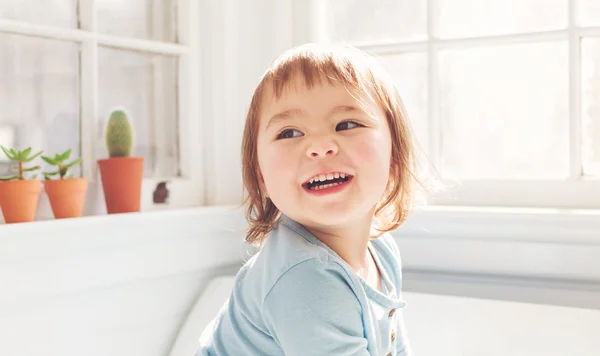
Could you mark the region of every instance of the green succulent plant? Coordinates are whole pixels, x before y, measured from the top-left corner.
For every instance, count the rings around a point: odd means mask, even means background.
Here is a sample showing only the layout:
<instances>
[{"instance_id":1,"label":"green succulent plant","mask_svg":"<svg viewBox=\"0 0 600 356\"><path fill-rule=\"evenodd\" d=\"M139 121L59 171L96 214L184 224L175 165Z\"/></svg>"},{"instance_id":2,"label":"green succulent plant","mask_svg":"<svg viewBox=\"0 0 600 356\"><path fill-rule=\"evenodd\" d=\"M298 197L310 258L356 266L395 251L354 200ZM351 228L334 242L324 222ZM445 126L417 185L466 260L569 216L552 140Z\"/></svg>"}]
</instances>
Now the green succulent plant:
<instances>
[{"instance_id":1,"label":"green succulent plant","mask_svg":"<svg viewBox=\"0 0 600 356\"><path fill-rule=\"evenodd\" d=\"M26 172L32 172L40 169L40 166L38 165L26 168L23 164L33 161L37 157L43 153L43 150L31 156L31 152L32 148L29 147L21 151L10 148L5 148L4 146L0 146L5 155L12 161L16 162L15 166L11 167L17 172L13 175L0 178L0 180L4 181L15 180L23 180L27 179L24 174ZM38 176L35 174L29 178L34 179Z\"/></svg>"},{"instance_id":2,"label":"green succulent plant","mask_svg":"<svg viewBox=\"0 0 600 356\"><path fill-rule=\"evenodd\" d=\"M45 179L52 179L53 176L59 176L59 179L71 178L73 177L71 172L69 169L73 166L81 162L81 158L78 158L68 163L64 161L68 160L73 150L69 149L61 154L57 154L53 157L44 156L40 157L47 163L51 165L56 167L56 171L46 172L43 173Z\"/></svg>"},{"instance_id":3,"label":"green succulent plant","mask_svg":"<svg viewBox=\"0 0 600 356\"><path fill-rule=\"evenodd\" d=\"M126 157L131 156L134 139L134 130L124 110L114 110L110 115L105 130L105 144L109 157Z\"/></svg>"}]
</instances>

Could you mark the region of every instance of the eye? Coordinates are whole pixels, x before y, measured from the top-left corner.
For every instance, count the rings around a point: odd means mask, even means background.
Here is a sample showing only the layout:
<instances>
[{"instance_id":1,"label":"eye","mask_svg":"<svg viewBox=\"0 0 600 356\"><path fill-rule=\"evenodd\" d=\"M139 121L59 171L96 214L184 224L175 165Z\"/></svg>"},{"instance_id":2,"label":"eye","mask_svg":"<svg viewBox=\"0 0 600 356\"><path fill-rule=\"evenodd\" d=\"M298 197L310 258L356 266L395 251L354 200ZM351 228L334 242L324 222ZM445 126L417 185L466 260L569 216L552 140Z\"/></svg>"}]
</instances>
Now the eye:
<instances>
[{"instance_id":1,"label":"eye","mask_svg":"<svg viewBox=\"0 0 600 356\"><path fill-rule=\"evenodd\" d=\"M277 139L285 139L303 136L303 135L300 131L293 129L287 129L285 130L284 130L277 135Z\"/></svg>"},{"instance_id":2,"label":"eye","mask_svg":"<svg viewBox=\"0 0 600 356\"><path fill-rule=\"evenodd\" d=\"M339 123L336 127L336 131L346 130L351 129L358 127L362 127L363 125L357 123L352 121L346 121Z\"/></svg>"}]
</instances>

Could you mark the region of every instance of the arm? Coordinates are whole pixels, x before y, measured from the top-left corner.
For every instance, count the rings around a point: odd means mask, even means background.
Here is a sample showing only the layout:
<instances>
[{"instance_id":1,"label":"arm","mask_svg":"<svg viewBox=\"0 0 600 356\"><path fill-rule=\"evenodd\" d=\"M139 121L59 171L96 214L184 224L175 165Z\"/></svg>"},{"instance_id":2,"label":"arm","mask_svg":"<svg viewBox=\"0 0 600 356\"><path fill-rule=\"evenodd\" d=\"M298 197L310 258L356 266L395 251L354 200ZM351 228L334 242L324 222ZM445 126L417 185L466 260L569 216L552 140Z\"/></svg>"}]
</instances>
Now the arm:
<instances>
[{"instance_id":1,"label":"arm","mask_svg":"<svg viewBox=\"0 0 600 356\"><path fill-rule=\"evenodd\" d=\"M341 266L332 262L323 262L315 259L302 262L284 273L266 297L262 308L265 322L286 356L330 355L351 356L368 356L367 341L364 335L361 307L354 293L344 277L346 273Z\"/></svg>"}]
</instances>

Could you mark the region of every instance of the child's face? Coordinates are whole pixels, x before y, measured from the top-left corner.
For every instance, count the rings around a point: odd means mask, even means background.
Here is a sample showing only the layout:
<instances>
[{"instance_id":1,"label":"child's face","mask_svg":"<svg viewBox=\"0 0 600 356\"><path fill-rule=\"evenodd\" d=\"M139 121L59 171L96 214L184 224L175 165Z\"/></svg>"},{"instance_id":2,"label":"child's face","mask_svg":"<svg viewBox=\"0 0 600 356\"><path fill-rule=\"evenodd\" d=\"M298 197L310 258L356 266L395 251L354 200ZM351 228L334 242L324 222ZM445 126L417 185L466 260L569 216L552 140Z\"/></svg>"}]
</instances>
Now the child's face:
<instances>
[{"instance_id":1,"label":"child's face","mask_svg":"<svg viewBox=\"0 0 600 356\"><path fill-rule=\"evenodd\" d=\"M371 217L375 206L382 197L390 176L391 139L388 125L383 110L368 96L360 98L369 110L364 111L358 101L342 86L317 85L310 89L306 88L301 79L285 90L278 101L267 89L261 113L258 140L258 162L264 181L264 191L282 213L307 226L320 227L344 227ZM318 176L335 179L318 183L320 187L309 181ZM326 189L323 184L334 184Z\"/></svg>"}]
</instances>

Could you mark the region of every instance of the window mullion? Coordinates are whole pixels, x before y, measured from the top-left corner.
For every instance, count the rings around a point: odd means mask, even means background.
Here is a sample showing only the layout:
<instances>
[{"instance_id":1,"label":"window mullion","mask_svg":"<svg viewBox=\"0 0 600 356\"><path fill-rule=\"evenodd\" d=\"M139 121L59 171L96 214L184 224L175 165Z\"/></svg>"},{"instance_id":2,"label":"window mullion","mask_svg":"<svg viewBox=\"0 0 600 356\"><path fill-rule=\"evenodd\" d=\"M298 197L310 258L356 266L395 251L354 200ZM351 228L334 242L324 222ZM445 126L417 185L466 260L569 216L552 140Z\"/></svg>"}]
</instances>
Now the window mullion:
<instances>
[{"instance_id":1,"label":"window mullion","mask_svg":"<svg viewBox=\"0 0 600 356\"><path fill-rule=\"evenodd\" d=\"M196 78L196 73L192 71L193 67L191 61L199 61L198 57L194 51L189 51L185 54L179 55L176 64L177 85L176 102L176 111L178 119L178 127L176 128L178 135L177 148L179 152L179 174L184 178L189 178L194 176L191 171L194 166L194 160L196 156L193 151L193 133L200 132L197 126L199 120L191 120L190 116L192 112L198 112L189 108L195 101L197 102L200 98L199 92L194 92L193 79ZM176 3L175 15L177 20L176 35L178 44L195 48L196 44L190 42L198 40L192 30L198 31L198 28L193 18L199 11L196 7L193 1L178 0ZM201 159L199 152L198 153L198 159Z\"/></svg>"},{"instance_id":2,"label":"window mullion","mask_svg":"<svg viewBox=\"0 0 600 356\"><path fill-rule=\"evenodd\" d=\"M576 14L576 0L569 0L568 20L569 40L569 139L569 177L572 179L580 179L582 176L582 146L581 113L581 36L577 33Z\"/></svg>"},{"instance_id":3,"label":"window mullion","mask_svg":"<svg viewBox=\"0 0 600 356\"><path fill-rule=\"evenodd\" d=\"M204 191L205 179L203 166L205 161L204 149L205 145L202 139L198 139L199 134L203 131L204 120L199 120L202 101L198 98L202 98L199 76L200 51L199 42L199 32L200 28L196 17L200 12L200 5L197 1L178 0L176 12L177 24L177 36L178 44L183 46L187 49L186 53L179 54L177 64L177 104L178 125L176 129L178 133L178 144L180 164L180 174L185 182L194 182L193 192L188 189L187 194L189 201L202 203L205 198Z\"/></svg>"},{"instance_id":4,"label":"window mullion","mask_svg":"<svg viewBox=\"0 0 600 356\"><path fill-rule=\"evenodd\" d=\"M97 173L95 152L97 132L96 131L96 121L98 102L98 44L95 36L90 36L82 42L80 61L80 123L81 151L83 176L88 178L90 181L94 181ZM96 21L95 0L79 0L79 20L80 28L94 34L96 33Z\"/></svg>"},{"instance_id":5,"label":"window mullion","mask_svg":"<svg viewBox=\"0 0 600 356\"><path fill-rule=\"evenodd\" d=\"M439 114L439 84L438 61L438 53L439 49L437 45L438 36L437 29L438 16L439 8L436 0L427 0L427 72L428 108L427 113L428 117L429 149L428 155L432 163L436 167L440 167L443 135Z\"/></svg>"}]
</instances>

